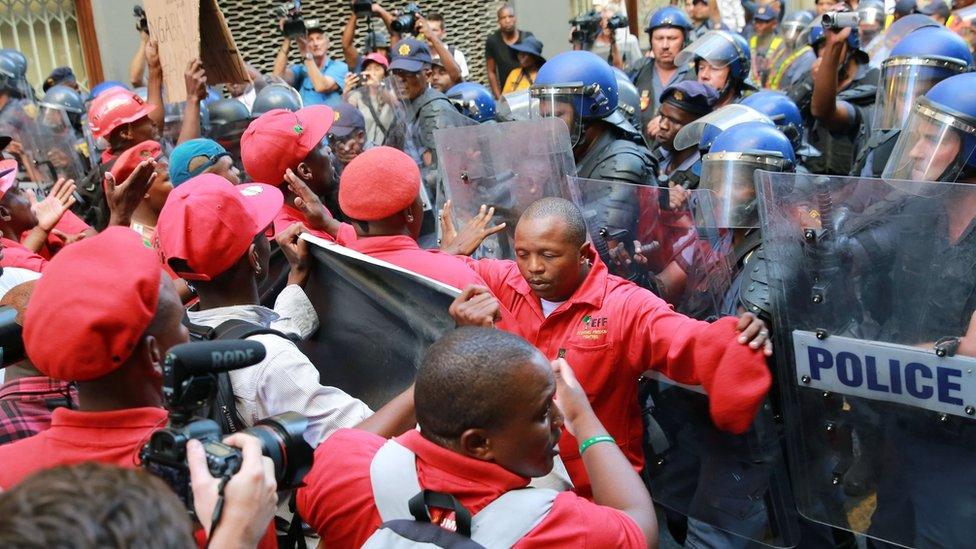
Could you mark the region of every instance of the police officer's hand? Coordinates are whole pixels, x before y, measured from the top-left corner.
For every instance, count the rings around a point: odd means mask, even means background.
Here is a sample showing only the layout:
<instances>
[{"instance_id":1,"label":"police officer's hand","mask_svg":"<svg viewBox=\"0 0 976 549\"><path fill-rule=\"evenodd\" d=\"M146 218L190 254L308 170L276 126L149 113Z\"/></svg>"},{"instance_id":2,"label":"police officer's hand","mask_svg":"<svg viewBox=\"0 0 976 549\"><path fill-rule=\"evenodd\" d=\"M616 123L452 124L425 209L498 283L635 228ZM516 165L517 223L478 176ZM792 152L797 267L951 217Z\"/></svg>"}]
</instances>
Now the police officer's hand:
<instances>
[{"instance_id":1,"label":"police officer's hand","mask_svg":"<svg viewBox=\"0 0 976 549\"><path fill-rule=\"evenodd\" d=\"M563 416L564 424L569 433L576 437L578 422L582 419L594 416L592 408L585 392L567 361L560 358L551 362L556 385L555 403Z\"/></svg>"},{"instance_id":2,"label":"police officer's hand","mask_svg":"<svg viewBox=\"0 0 976 549\"><path fill-rule=\"evenodd\" d=\"M739 343L746 344L752 349L759 349L762 347L765 356L772 356L773 350L772 342L769 336L769 332L765 322L749 312L744 312L739 316L739 320L736 326L736 330L740 333L738 340Z\"/></svg>"},{"instance_id":3,"label":"police officer's hand","mask_svg":"<svg viewBox=\"0 0 976 549\"><path fill-rule=\"evenodd\" d=\"M241 468L224 486L224 502L219 521L214 530L212 520L218 497L219 480L210 474L203 445L197 440L193 439L187 442L187 463L189 468L194 507L198 518L210 538L210 545L217 547L256 547L274 517L278 498L273 462L262 454L261 443L256 437L238 432L224 439L225 444L240 448L243 454Z\"/></svg>"},{"instance_id":4,"label":"police officer's hand","mask_svg":"<svg viewBox=\"0 0 976 549\"><path fill-rule=\"evenodd\" d=\"M60 177L54 185L47 197L39 202L33 190L28 190L27 195L31 208L37 219L37 227L46 232L52 231L67 210L77 201L73 195L76 188L74 180L66 180Z\"/></svg>"},{"instance_id":5,"label":"police officer's hand","mask_svg":"<svg viewBox=\"0 0 976 549\"><path fill-rule=\"evenodd\" d=\"M190 61L184 74L186 87L187 101L200 100L206 98L208 94L207 87L207 77L201 59L197 58Z\"/></svg>"},{"instance_id":6,"label":"police officer's hand","mask_svg":"<svg viewBox=\"0 0 976 549\"><path fill-rule=\"evenodd\" d=\"M669 209L674 210L683 209L691 194L688 190L683 187L672 182L669 182Z\"/></svg>"},{"instance_id":7,"label":"police officer's hand","mask_svg":"<svg viewBox=\"0 0 976 549\"><path fill-rule=\"evenodd\" d=\"M157 177L156 168L156 160L148 159L141 162L133 171L125 181L119 184L110 172L105 174L105 191L107 204L110 212L109 225L129 226L132 214L144 198Z\"/></svg>"},{"instance_id":8,"label":"police officer's hand","mask_svg":"<svg viewBox=\"0 0 976 549\"><path fill-rule=\"evenodd\" d=\"M493 226L489 226L493 218L495 210L482 204L478 213L458 232L455 228L452 209L452 203L449 199L439 213L439 217L441 228L441 234L440 249L445 252L457 255L471 255L487 237L504 230L508 226L504 222Z\"/></svg>"},{"instance_id":9,"label":"police officer's hand","mask_svg":"<svg viewBox=\"0 0 976 549\"><path fill-rule=\"evenodd\" d=\"M302 223L295 223L275 236L275 240L285 256L290 266L290 271L288 277L288 284L296 284L304 287L309 275L309 256L308 243L300 238L301 233L307 231Z\"/></svg>"},{"instance_id":10,"label":"police officer's hand","mask_svg":"<svg viewBox=\"0 0 976 549\"><path fill-rule=\"evenodd\" d=\"M158 41L154 39L149 39L146 44L145 51L145 57L148 69L151 70L162 70L158 47Z\"/></svg>"},{"instance_id":11,"label":"police officer's hand","mask_svg":"<svg viewBox=\"0 0 976 549\"><path fill-rule=\"evenodd\" d=\"M495 321L500 319L500 306L497 300L486 287L474 285L468 285L449 307L449 313L459 327L465 326L492 327Z\"/></svg>"}]
</instances>

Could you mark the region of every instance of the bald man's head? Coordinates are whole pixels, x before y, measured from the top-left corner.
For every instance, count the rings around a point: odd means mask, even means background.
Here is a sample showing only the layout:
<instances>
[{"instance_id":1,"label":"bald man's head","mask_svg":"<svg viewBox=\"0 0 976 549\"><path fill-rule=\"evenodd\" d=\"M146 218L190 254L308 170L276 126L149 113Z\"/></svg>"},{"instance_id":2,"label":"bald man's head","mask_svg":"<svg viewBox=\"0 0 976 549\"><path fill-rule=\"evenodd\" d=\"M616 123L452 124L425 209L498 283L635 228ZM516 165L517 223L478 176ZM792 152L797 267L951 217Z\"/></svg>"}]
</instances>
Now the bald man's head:
<instances>
[{"instance_id":1,"label":"bald man's head","mask_svg":"<svg viewBox=\"0 0 976 549\"><path fill-rule=\"evenodd\" d=\"M526 208L519 220L520 225L524 221L532 221L552 218L561 220L565 222L565 229L564 233L567 241L575 245L580 246L586 242L587 235L585 222L582 213L576 205L566 199L554 197L547 197L535 201Z\"/></svg>"}]
</instances>

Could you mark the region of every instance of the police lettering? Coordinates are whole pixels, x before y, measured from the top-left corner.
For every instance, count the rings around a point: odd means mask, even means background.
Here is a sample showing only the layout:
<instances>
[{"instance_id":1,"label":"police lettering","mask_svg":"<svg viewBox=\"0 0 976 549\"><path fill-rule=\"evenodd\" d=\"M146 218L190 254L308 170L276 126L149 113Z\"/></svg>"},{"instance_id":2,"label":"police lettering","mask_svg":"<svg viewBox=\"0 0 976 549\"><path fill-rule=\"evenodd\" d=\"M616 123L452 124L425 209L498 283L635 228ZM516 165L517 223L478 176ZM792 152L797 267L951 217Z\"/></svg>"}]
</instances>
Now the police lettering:
<instances>
[{"instance_id":1,"label":"police lettering","mask_svg":"<svg viewBox=\"0 0 976 549\"><path fill-rule=\"evenodd\" d=\"M249 364L253 362L254 351L251 349L246 350L220 351L211 352L211 360L214 368L219 368L225 366Z\"/></svg>"},{"instance_id":2,"label":"police lettering","mask_svg":"<svg viewBox=\"0 0 976 549\"><path fill-rule=\"evenodd\" d=\"M835 369L837 378L841 384L854 388L866 388L871 391L900 395L905 394L917 399L924 400L935 398L940 402L953 405L963 405L963 400L958 396L962 388L956 380L962 378L962 373L959 369L940 366L933 367L919 362L910 362L903 365L898 359L888 359L886 364L879 364L876 357L869 355L861 355L846 351L838 352L835 357L829 350L809 345L808 352L811 379L819 381L824 370ZM886 370L887 384L883 383L884 375Z\"/></svg>"}]
</instances>

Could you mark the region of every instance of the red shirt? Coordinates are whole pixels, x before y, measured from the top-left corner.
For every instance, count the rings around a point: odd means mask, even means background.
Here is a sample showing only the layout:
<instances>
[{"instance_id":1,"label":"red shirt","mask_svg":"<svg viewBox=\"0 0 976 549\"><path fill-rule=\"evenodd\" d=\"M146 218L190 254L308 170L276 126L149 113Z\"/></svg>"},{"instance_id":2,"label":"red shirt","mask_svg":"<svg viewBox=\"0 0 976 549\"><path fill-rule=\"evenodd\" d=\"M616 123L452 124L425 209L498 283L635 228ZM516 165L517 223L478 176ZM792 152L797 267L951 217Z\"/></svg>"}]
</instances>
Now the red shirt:
<instances>
[{"instance_id":1,"label":"red shirt","mask_svg":"<svg viewBox=\"0 0 976 549\"><path fill-rule=\"evenodd\" d=\"M369 469L373 457L386 440L378 435L353 429L339 429L316 449L313 467L305 479L306 487L298 491L298 504L301 515L321 536L322 547L360 547L382 523L373 498ZM463 456L426 440L416 431L410 431L395 439L416 454L419 483L423 488L452 494L473 515L507 491L528 486L529 479L514 474L495 464ZM624 513L611 508L597 505L570 492L559 493L547 517L514 546L519 548L542 547L646 547L646 541L638 526Z\"/></svg>"},{"instance_id":2,"label":"red shirt","mask_svg":"<svg viewBox=\"0 0 976 549\"><path fill-rule=\"evenodd\" d=\"M59 408L53 411L50 428L36 435L0 447L0 487L9 489L34 472L60 465L68 465L89 461L94 461L129 468L138 467L138 454L152 432L166 425L167 413L164 408L144 407L106 412L88 412Z\"/></svg>"},{"instance_id":3,"label":"red shirt","mask_svg":"<svg viewBox=\"0 0 976 549\"><path fill-rule=\"evenodd\" d=\"M15 267L22 268L41 273L48 263L48 260L27 248L19 242L4 238L0 238L0 243L2 243L3 252L0 261L0 267Z\"/></svg>"},{"instance_id":4,"label":"red shirt","mask_svg":"<svg viewBox=\"0 0 976 549\"><path fill-rule=\"evenodd\" d=\"M726 318L711 324L689 318L674 311L670 305L652 293L622 278L609 274L605 266L595 254L591 254L592 269L573 295L546 318L540 304L514 262L495 260L470 261L500 301L517 319L517 333L537 347L551 360L563 356L573 368L597 416L638 472L644 463L642 448L643 427L637 397L638 378L646 370L655 370L680 383L702 385L710 396L719 384L735 384L735 388L719 387L719 391L731 391L727 397L740 401L734 411L741 412L740 408L752 409L747 418L726 414L725 408L712 403L712 415L717 424L727 428L731 423L739 433L747 428L771 382L763 354L737 342L736 318ZM578 451L578 441L565 430L560 442L560 454L579 494L590 497L590 483Z\"/></svg>"},{"instance_id":5,"label":"red shirt","mask_svg":"<svg viewBox=\"0 0 976 549\"><path fill-rule=\"evenodd\" d=\"M273 226L274 234L277 235L286 230L295 223L300 223L304 224L308 233L331 242L336 240L326 232L310 228L308 225L307 219L302 212L286 204L285 204L273 222ZM331 214L326 207L326 211L331 217Z\"/></svg>"}]
</instances>

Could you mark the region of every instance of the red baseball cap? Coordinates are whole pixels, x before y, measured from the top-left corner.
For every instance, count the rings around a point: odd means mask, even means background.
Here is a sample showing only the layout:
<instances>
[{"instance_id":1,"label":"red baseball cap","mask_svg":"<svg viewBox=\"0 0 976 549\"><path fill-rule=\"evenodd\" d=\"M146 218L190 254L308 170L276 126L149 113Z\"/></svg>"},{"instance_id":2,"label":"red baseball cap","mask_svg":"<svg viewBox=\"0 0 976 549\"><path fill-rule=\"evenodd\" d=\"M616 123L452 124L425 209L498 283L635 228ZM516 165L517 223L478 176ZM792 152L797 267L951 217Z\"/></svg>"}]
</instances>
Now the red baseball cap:
<instances>
[{"instance_id":1,"label":"red baseball cap","mask_svg":"<svg viewBox=\"0 0 976 549\"><path fill-rule=\"evenodd\" d=\"M162 270L155 254L144 245L140 236L127 227L110 227L101 233L64 248L48 263L31 296L24 318L23 339L27 354L38 370L48 377L69 381L86 381L103 377L116 369L130 357L155 315L158 303Z\"/></svg>"},{"instance_id":2,"label":"red baseball cap","mask_svg":"<svg viewBox=\"0 0 976 549\"><path fill-rule=\"evenodd\" d=\"M364 56L361 65L364 69L368 62L374 62L380 65L385 69L389 70L389 62L387 58L383 54L378 52L374 52Z\"/></svg>"},{"instance_id":3,"label":"red baseball cap","mask_svg":"<svg viewBox=\"0 0 976 549\"><path fill-rule=\"evenodd\" d=\"M15 185L18 171L18 164L16 160L10 159L2 159L0 162L0 198Z\"/></svg>"},{"instance_id":4,"label":"red baseball cap","mask_svg":"<svg viewBox=\"0 0 976 549\"><path fill-rule=\"evenodd\" d=\"M165 263L184 279L209 281L231 268L247 251L255 237L270 225L284 204L283 194L278 188L260 183L249 183L236 186L217 174L205 173L190 179L178 186L170 193L158 219L154 242Z\"/></svg>"},{"instance_id":5,"label":"red baseball cap","mask_svg":"<svg viewBox=\"0 0 976 549\"><path fill-rule=\"evenodd\" d=\"M398 149L385 146L378 146L366 150L351 161L343 170L340 179L338 200L340 208L348 216L359 221L371 221L384 219L408 208L416 199L420 192L421 181L419 168L412 158Z\"/></svg>"},{"instance_id":6,"label":"red baseball cap","mask_svg":"<svg viewBox=\"0 0 976 549\"><path fill-rule=\"evenodd\" d=\"M149 159L158 159L162 154L162 147L160 143L152 140L147 140L133 146L123 152L117 159L110 171L115 179L116 183L121 183L128 178L140 163Z\"/></svg>"},{"instance_id":7,"label":"red baseball cap","mask_svg":"<svg viewBox=\"0 0 976 549\"><path fill-rule=\"evenodd\" d=\"M241 137L241 159L246 171L254 181L265 182L276 186L283 183L285 171L290 168L294 170L322 141L328 133L335 120L335 113L329 106L317 105L300 109L294 112L283 109L274 109L263 114L252 122Z\"/></svg>"}]
</instances>

